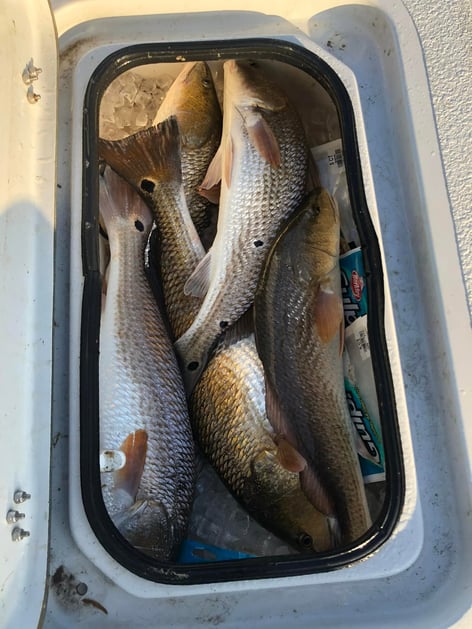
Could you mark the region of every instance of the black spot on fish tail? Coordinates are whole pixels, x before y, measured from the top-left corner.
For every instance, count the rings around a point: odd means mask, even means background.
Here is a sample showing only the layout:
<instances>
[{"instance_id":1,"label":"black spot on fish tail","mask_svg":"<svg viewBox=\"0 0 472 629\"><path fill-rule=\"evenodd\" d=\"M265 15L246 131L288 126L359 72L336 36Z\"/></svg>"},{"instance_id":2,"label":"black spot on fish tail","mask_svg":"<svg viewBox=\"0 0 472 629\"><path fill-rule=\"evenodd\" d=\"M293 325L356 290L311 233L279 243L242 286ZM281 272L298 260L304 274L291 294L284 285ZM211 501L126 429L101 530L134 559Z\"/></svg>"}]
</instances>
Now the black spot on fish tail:
<instances>
[{"instance_id":1,"label":"black spot on fish tail","mask_svg":"<svg viewBox=\"0 0 472 629\"><path fill-rule=\"evenodd\" d=\"M254 240L254 245L255 247L259 247L263 246L264 242L260 240L256 240L255 242Z\"/></svg>"},{"instance_id":2,"label":"black spot on fish tail","mask_svg":"<svg viewBox=\"0 0 472 629\"><path fill-rule=\"evenodd\" d=\"M151 194L154 190L155 186L155 183L147 179L142 179L140 185L140 186L142 190Z\"/></svg>"},{"instance_id":3,"label":"black spot on fish tail","mask_svg":"<svg viewBox=\"0 0 472 629\"><path fill-rule=\"evenodd\" d=\"M219 326L220 324L220 328L224 330L225 329L227 328L229 324L228 325L228 321L220 321Z\"/></svg>"}]
</instances>

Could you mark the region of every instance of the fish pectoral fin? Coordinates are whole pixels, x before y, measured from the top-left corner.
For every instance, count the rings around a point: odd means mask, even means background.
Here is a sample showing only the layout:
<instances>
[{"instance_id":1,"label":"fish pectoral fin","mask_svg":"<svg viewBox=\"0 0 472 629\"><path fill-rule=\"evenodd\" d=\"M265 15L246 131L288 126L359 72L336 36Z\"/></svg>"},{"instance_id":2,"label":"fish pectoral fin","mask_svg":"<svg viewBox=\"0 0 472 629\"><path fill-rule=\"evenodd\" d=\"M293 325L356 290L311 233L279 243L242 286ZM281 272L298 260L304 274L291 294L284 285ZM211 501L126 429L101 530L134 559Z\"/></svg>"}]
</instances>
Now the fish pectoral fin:
<instances>
[{"instance_id":1,"label":"fish pectoral fin","mask_svg":"<svg viewBox=\"0 0 472 629\"><path fill-rule=\"evenodd\" d=\"M126 491L132 497L136 496L143 472L147 451L147 446L148 436L146 430L141 429L129 434L120 447L126 458L126 464L114 473L115 488Z\"/></svg>"},{"instance_id":2,"label":"fish pectoral fin","mask_svg":"<svg viewBox=\"0 0 472 629\"><path fill-rule=\"evenodd\" d=\"M255 110L251 110L251 113L245 116L245 120L249 139L251 143L265 161L269 163L274 168L279 168L281 163L281 157L279 144L271 128L261 113Z\"/></svg>"},{"instance_id":3,"label":"fish pectoral fin","mask_svg":"<svg viewBox=\"0 0 472 629\"><path fill-rule=\"evenodd\" d=\"M216 187L221 182L222 176L222 163L223 151L222 144L220 144L208 167L205 177L199 187L199 193L203 195L203 191L208 191Z\"/></svg>"},{"instance_id":4,"label":"fish pectoral fin","mask_svg":"<svg viewBox=\"0 0 472 629\"><path fill-rule=\"evenodd\" d=\"M334 508L332 502L327 493L317 473L311 466L307 466L300 474L300 482L302 490L316 509L327 516L334 516Z\"/></svg>"},{"instance_id":5,"label":"fish pectoral fin","mask_svg":"<svg viewBox=\"0 0 472 629\"><path fill-rule=\"evenodd\" d=\"M274 440L277 446L277 458L283 468L291 472L300 473L306 468L307 464L306 460L298 451L287 439L284 435L276 435Z\"/></svg>"},{"instance_id":6,"label":"fish pectoral fin","mask_svg":"<svg viewBox=\"0 0 472 629\"><path fill-rule=\"evenodd\" d=\"M343 306L340 297L328 288L322 286L319 290L315 300L314 311L314 321L319 336L322 342L327 343L332 340L335 335L339 331L343 321Z\"/></svg>"},{"instance_id":7,"label":"fish pectoral fin","mask_svg":"<svg viewBox=\"0 0 472 629\"><path fill-rule=\"evenodd\" d=\"M207 199L211 203L215 205L219 204L220 195L221 191L221 182L219 182L212 187L207 189L200 186L197 191L199 195Z\"/></svg>"},{"instance_id":8,"label":"fish pectoral fin","mask_svg":"<svg viewBox=\"0 0 472 629\"><path fill-rule=\"evenodd\" d=\"M187 280L184 286L184 294L196 297L204 297L208 291L210 280L211 252L211 248L200 261L193 272Z\"/></svg>"}]
</instances>

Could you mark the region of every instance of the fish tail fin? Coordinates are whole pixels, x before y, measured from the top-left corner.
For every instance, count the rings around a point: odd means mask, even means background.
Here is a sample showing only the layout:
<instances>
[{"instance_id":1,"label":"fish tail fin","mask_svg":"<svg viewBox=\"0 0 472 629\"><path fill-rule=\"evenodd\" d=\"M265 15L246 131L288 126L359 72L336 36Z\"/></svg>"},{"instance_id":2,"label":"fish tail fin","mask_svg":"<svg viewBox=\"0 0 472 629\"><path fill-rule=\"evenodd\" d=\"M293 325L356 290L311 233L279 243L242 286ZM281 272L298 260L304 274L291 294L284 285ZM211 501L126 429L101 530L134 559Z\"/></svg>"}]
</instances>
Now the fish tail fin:
<instances>
[{"instance_id":1,"label":"fish tail fin","mask_svg":"<svg viewBox=\"0 0 472 629\"><path fill-rule=\"evenodd\" d=\"M99 181L99 201L100 213L106 230L108 231L112 220L116 218L131 215L135 216L136 218L141 217L146 224L149 222L150 212L144 202L129 183L113 170L107 166Z\"/></svg>"},{"instance_id":2,"label":"fish tail fin","mask_svg":"<svg viewBox=\"0 0 472 629\"><path fill-rule=\"evenodd\" d=\"M175 116L171 116L157 125L150 127L120 140L111 141L99 139L99 154L112 168L144 195L152 193L156 185L162 182L174 182L180 185L182 181L179 127Z\"/></svg>"}]
</instances>

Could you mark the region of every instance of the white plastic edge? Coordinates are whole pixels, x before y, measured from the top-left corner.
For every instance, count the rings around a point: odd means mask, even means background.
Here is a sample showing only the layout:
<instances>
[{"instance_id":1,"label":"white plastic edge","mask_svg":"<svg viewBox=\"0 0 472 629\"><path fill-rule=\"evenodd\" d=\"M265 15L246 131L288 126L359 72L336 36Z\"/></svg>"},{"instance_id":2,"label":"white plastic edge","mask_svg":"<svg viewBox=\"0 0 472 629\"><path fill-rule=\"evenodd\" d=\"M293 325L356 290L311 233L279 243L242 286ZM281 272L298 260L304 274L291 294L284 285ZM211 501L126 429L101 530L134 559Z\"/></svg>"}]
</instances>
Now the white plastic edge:
<instances>
[{"instance_id":1,"label":"white plastic edge","mask_svg":"<svg viewBox=\"0 0 472 629\"><path fill-rule=\"evenodd\" d=\"M413 563L421 551L423 540L422 520L417 489L413 452L393 315L390 302L390 293L386 284L385 326L396 398L405 470L406 495L400 519L391 538L376 552L364 560L344 570L326 573L276 579L260 579L257 586L265 588L380 578L401 572ZM71 296L71 359L70 506L70 518L72 533L82 552L110 578L125 590L138 597L158 597L251 589L251 582L245 581L187 586L164 585L150 582L129 572L108 555L98 542L89 524L83 508L78 470L80 466L79 455L79 384L78 380L79 364L81 293L75 291ZM364 176L365 191L369 208L378 232L377 211L358 91L354 75L348 68L298 31L287 33L287 24L281 20L285 29L275 32L264 33L268 37L274 36L304 46L329 64L341 78L351 98L357 120L358 138ZM89 78L99 63L116 50L140 41L121 40L119 44L97 45L97 41L85 52L76 66L73 87L74 111L80 112ZM71 265L75 286L81 276L80 223L82 195L81 180L78 176L72 180L72 234ZM82 172L82 117L78 112L73 121L73 133L72 172ZM155 40L160 41L159 19L148 17L147 28L153 32ZM235 40L239 35L207 32L206 37ZM186 41L193 38L185 33ZM149 37L143 41L153 41Z\"/></svg>"},{"instance_id":2,"label":"white plastic edge","mask_svg":"<svg viewBox=\"0 0 472 629\"><path fill-rule=\"evenodd\" d=\"M47 579L51 426L53 266L55 205L56 95L57 63L56 35L49 5L47 1L20 0L2 2L0 25L0 64L2 80L2 93L0 117L0 353L0 435L0 503L1 511L0 534L0 625L30 627L39 624L43 608ZM10 509L25 515L16 522L8 522L5 517ZM14 502L14 495L19 489L31 496L19 505ZM12 536L21 538L12 542Z\"/></svg>"}]
</instances>

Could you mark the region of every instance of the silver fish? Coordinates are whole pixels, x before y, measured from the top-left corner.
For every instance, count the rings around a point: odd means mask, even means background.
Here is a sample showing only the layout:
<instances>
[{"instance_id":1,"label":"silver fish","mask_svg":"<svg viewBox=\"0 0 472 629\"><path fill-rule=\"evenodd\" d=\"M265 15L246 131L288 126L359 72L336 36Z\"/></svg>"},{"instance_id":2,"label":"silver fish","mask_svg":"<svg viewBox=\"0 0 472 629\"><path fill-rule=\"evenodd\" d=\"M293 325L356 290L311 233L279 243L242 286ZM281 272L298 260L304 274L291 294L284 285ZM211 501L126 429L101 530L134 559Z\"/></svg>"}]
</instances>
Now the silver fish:
<instances>
[{"instance_id":1,"label":"silver fish","mask_svg":"<svg viewBox=\"0 0 472 629\"><path fill-rule=\"evenodd\" d=\"M266 372L269 417L276 433L299 451L307 461L309 467L301 473L303 488L316 506L320 502L319 483L324 487L333 501L344 542L351 543L367 532L371 521L354 441L352 425L345 396L342 357L343 333L343 311L341 295L339 261L340 223L336 204L325 189L316 189L282 229L271 250L259 282L254 305L257 348ZM326 513L326 506L319 509Z\"/></svg>"},{"instance_id":2,"label":"silver fish","mask_svg":"<svg viewBox=\"0 0 472 629\"><path fill-rule=\"evenodd\" d=\"M210 190L221 181L220 205L216 238L211 248L187 283L186 293L205 296L195 321L175 345L181 360L186 390L190 393L206 363L210 352L219 335L251 306L258 277L271 243L284 219L297 207L303 195L307 169L307 148L302 124L287 98L277 85L265 78L264 73L255 64L231 60L224 63L224 102L223 131L221 144L202 185L202 190Z\"/></svg>"},{"instance_id":3,"label":"silver fish","mask_svg":"<svg viewBox=\"0 0 472 629\"><path fill-rule=\"evenodd\" d=\"M127 183L108 167L100 181L100 211L109 237L110 257L107 289L100 329L99 394L101 468L102 491L106 508L118 529L132 544L156 558L166 560L174 557L185 533L190 512L195 482L194 446L182 382L171 343L145 274L143 254L152 222L151 211Z\"/></svg>"}]
</instances>

